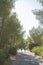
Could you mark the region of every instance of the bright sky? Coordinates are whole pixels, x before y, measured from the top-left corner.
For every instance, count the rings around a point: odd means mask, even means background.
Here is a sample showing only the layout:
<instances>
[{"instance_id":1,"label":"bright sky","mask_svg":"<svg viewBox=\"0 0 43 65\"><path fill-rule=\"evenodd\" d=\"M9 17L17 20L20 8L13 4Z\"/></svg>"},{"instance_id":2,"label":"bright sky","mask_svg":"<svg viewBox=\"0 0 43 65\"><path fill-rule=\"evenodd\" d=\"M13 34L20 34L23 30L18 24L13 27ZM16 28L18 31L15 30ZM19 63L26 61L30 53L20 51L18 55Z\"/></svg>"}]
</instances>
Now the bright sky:
<instances>
[{"instance_id":1,"label":"bright sky","mask_svg":"<svg viewBox=\"0 0 43 65\"><path fill-rule=\"evenodd\" d=\"M17 9L15 9L18 17L21 22L22 26L23 24L23 28L26 32L25 36L26 34L26 37L29 33L29 31L33 26L36 27L38 26L38 19L37 21L34 14L33 16L32 10L35 9L40 9L41 7L41 5L35 0L18 0L17 2L16 0L15 7Z\"/></svg>"}]
</instances>

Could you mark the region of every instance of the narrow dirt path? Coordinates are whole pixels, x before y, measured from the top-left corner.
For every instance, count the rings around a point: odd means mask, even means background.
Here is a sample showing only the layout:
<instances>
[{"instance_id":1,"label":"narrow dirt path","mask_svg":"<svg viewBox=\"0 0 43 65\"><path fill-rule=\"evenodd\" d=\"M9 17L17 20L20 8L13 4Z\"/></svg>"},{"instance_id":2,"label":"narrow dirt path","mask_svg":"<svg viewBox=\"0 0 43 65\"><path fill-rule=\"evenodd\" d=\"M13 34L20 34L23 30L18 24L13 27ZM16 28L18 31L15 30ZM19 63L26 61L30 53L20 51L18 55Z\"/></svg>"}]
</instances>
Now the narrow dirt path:
<instances>
[{"instance_id":1,"label":"narrow dirt path","mask_svg":"<svg viewBox=\"0 0 43 65\"><path fill-rule=\"evenodd\" d=\"M27 52L29 53L25 52L20 52L22 53L18 53L15 61L14 58L12 61L11 59L11 63L10 61L11 65L43 65L43 62L40 62L38 58L35 57L37 56L35 56L31 53Z\"/></svg>"}]
</instances>

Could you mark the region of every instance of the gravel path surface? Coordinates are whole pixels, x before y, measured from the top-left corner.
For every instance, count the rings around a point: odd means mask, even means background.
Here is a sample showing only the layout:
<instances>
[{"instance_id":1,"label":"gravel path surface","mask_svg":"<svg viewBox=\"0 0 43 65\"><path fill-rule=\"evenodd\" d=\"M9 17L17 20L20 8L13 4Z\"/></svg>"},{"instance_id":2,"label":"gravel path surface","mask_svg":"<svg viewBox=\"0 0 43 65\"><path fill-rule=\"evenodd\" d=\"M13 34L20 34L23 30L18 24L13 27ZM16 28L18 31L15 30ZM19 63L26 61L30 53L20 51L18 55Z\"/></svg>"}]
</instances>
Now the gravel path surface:
<instances>
[{"instance_id":1,"label":"gravel path surface","mask_svg":"<svg viewBox=\"0 0 43 65\"><path fill-rule=\"evenodd\" d=\"M37 57L32 53L27 51L23 52L25 51L21 52L18 52L16 59L17 60L12 59L14 60L11 60L11 65L43 65L43 62L40 62L38 58L39 57Z\"/></svg>"}]
</instances>

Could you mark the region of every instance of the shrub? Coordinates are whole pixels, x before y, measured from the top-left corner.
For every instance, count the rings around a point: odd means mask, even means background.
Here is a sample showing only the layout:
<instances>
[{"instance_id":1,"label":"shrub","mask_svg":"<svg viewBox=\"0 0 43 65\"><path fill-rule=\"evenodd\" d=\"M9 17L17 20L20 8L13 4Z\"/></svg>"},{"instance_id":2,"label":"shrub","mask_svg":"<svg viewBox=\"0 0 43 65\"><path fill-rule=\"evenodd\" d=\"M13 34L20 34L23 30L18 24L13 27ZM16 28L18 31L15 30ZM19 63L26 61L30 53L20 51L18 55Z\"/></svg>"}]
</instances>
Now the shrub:
<instances>
[{"instance_id":1,"label":"shrub","mask_svg":"<svg viewBox=\"0 0 43 65\"><path fill-rule=\"evenodd\" d=\"M43 46L41 46L40 49L40 56L42 56L43 58Z\"/></svg>"},{"instance_id":2,"label":"shrub","mask_svg":"<svg viewBox=\"0 0 43 65\"><path fill-rule=\"evenodd\" d=\"M38 55L42 57L43 57L43 46L37 47L39 46L35 47L32 49L32 53L33 52Z\"/></svg>"},{"instance_id":3,"label":"shrub","mask_svg":"<svg viewBox=\"0 0 43 65\"><path fill-rule=\"evenodd\" d=\"M29 48L30 52L35 46L36 48L37 44L32 43L30 45L29 43Z\"/></svg>"},{"instance_id":4,"label":"shrub","mask_svg":"<svg viewBox=\"0 0 43 65\"><path fill-rule=\"evenodd\" d=\"M10 47L9 54L14 55L18 54L17 53L17 48L16 47L12 47L11 49Z\"/></svg>"},{"instance_id":5,"label":"shrub","mask_svg":"<svg viewBox=\"0 0 43 65\"><path fill-rule=\"evenodd\" d=\"M43 50L40 54L40 56L42 56L43 58Z\"/></svg>"},{"instance_id":6,"label":"shrub","mask_svg":"<svg viewBox=\"0 0 43 65\"><path fill-rule=\"evenodd\" d=\"M8 58L8 53L7 55L4 51L3 53L3 50L0 49L0 64L2 65L7 58Z\"/></svg>"},{"instance_id":7,"label":"shrub","mask_svg":"<svg viewBox=\"0 0 43 65\"><path fill-rule=\"evenodd\" d=\"M40 51L39 47L37 47L39 46L35 47L32 49L32 53L33 52L38 55L39 55Z\"/></svg>"}]
</instances>

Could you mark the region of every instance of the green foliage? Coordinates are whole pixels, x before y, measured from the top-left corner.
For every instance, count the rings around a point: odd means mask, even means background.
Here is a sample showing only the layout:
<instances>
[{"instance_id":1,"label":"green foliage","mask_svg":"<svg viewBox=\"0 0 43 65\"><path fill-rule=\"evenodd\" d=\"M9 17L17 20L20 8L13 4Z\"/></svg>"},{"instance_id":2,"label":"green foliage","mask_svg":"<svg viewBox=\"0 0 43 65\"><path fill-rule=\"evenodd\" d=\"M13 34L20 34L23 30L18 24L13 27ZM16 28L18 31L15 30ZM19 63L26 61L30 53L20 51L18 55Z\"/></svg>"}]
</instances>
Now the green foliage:
<instances>
[{"instance_id":1,"label":"green foliage","mask_svg":"<svg viewBox=\"0 0 43 65\"><path fill-rule=\"evenodd\" d=\"M40 49L40 56L42 56L43 58L43 46L41 46Z\"/></svg>"},{"instance_id":2,"label":"green foliage","mask_svg":"<svg viewBox=\"0 0 43 65\"><path fill-rule=\"evenodd\" d=\"M31 43L29 44L29 48L30 52L35 46L36 48L37 44Z\"/></svg>"},{"instance_id":3,"label":"green foliage","mask_svg":"<svg viewBox=\"0 0 43 65\"><path fill-rule=\"evenodd\" d=\"M40 10L36 9L38 10L35 9L33 12L35 16L36 14L36 19L40 20L39 21L40 29L38 29L39 33L40 33L38 37L37 35L37 40L39 40L38 44L39 43L40 43L40 47L35 47L32 49L33 53L34 51L36 55L37 54L43 57L43 9L38 9ZM43 0L36 0L39 1L42 5L43 8Z\"/></svg>"},{"instance_id":4,"label":"green foliage","mask_svg":"<svg viewBox=\"0 0 43 65\"><path fill-rule=\"evenodd\" d=\"M43 46L39 46L41 47L38 46L36 48L35 46L32 50L32 52L33 52L38 55L43 57Z\"/></svg>"},{"instance_id":5,"label":"green foliage","mask_svg":"<svg viewBox=\"0 0 43 65\"><path fill-rule=\"evenodd\" d=\"M39 25L38 28L32 28L30 31L29 43L33 43L38 45L42 45L42 41L41 43L43 34L43 27L42 29Z\"/></svg>"},{"instance_id":6,"label":"green foliage","mask_svg":"<svg viewBox=\"0 0 43 65\"><path fill-rule=\"evenodd\" d=\"M40 53L40 57L41 55L43 58L43 51L41 51Z\"/></svg>"},{"instance_id":7,"label":"green foliage","mask_svg":"<svg viewBox=\"0 0 43 65\"><path fill-rule=\"evenodd\" d=\"M0 49L4 49L2 50L0 50L0 63L3 63L9 56L9 53L7 52L9 52L14 55L17 53L17 48L12 47L14 48L11 47L17 45L18 42L19 44L19 40L20 42L23 37L22 27L21 26L19 21L16 16L16 14L11 14L11 11L13 7L13 5L15 2L15 0L0 0L0 24L1 22L0 27ZM9 50L10 48L10 52ZM3 53L3 51L4 51L4 52ZM2 64L0 64L0 65L1 65Z\"/></svg>"},{"instance_id":8,"label":"green foliage","mask_svg":"<svg viewBox=\"0 0 43 65\"><path fill-rule=\"evenodd\" d=\"M39 28L32 28L30 31L30 37L28 38L29 42L29 50L33 52L38 55L42 56L43 58L43 47L40 46L43 46L43 28L39 26L37 27Z\"/></svg>"},{"instance_id":9,"label":"green foliage","mask_svg":"<svg viewBox=\"0 0 43 65\"><path fill-rule=\"evenodd\" d=\"M37 9L33 10L33 12L36 16L37 17L35 18L39 20L39 23L42 27L43 25L43 8L42 8L40 9L39 9L35 10ZM42 6L43 7L43 0L36 0L39 2L39 5L41 2Z\"/></svg>"},{"instance_id":10,"label":"green foliage","mask_svg":"<svg viewBox=\"0 0 43 65\"><path fill-rule=\"evenodd\" d=\"M23 37L22 31L21 33L22 28L18 20L15 15L13 15L4 20L3 27L1 33L0 39L1 38L0 44L1 42L0 47L4 47L6 44L6 46L11 45L11 46L14 45L16 45L14 44L18 42L22 39L20 38L24 38Z\"/></svg>"},{"instance_id":11,"label":"green foliage","mask_svg":"<svg viewBox=\"0 0 43 65\"><path fill-rule=\"evenodd\" d=\"M43 10L41 9L39 10L34 10L33 12L35 16L36 14L36 19L40 20L39 21L39 23L42 27L43 25Z\"/></svg>"},{"instance_id":12,"label":"green foliage","mask_svg":"<svg viewBox=\"0 0 43 65\"><path fill-rule=\"evenodd\" d=\"M17 43L19 43L23 37L22 25L21 27L19 20L17 18L15 13L11 14L11 11L13 7L13 3L16 3L14 1L16 0L3 0L1 1L0 2L0 14L1 20L0 33L0 48L6 50L4 51L8 51L10 47L17 45Z\"/></svg>"},{"instance_id":13,"label":"green foliage","mask_svg":"<svg viewBox=\"0 0 43 65\"><path fill-rule=\"evenodd\" d=\"M36 8L33 12L35 16L36 14L36 19L40 20L39 21L39 25L40 25L39 29L37 28L39 32L37 33L40 33L38 37L38 34L36 40L37 38L37 42L39 40L38 44L39 43L40 43L40 47L35 47L32 49L33 53L34 51L36 55L37 54L43 57L43 27L42 29L43 25L43 10L41 9L37 10L39 9L36 10ZM43 8L43 0L36 0L39 1L42 5Z\"/></svg>"},{"instance_id":14,"label":"green foliage","mask_svg":"<svg viewBox=\"0 0 43 65\"><path fill-rule=\"evenodd\" d=\"M8 27L7 27L9 24L7 22L10 22L8 21L9 17L12 17L10 15L11 14L11 10L13 6L13 1L15 1L15 0L0 0L0 21L2 22L0 23L0 48L1 48L8 45L9 42L8 41L10 41L8 40L8 34L9 34L8 29L7 29ZM4 44L7 44L7 45ZM6 23L5 23L6 22ZM11 26L10 26L11 27ZM10 32L11 32L11 31Z\"/></svg>"},{"instance_id":15,"label":"green foliage","mask_svg":"<svg viewBox=\"0 0 43 65\"><path fill-rule=\"evenodd\" d=\"M10 56L2 50L0 48L0 63L1 65L5 62L4 61Z\"/></svg>"},{"instance_id":16,"label":"green foliage","mask_svg":"<svg viewBox=\"0 0 43 65\"><path fill-rule=\"evenodd\" d=\"M23 47L25 50L26 45L24 41L23 40L18 44L18 48L22 49Z\"/></svg>"},{"instance_id":17,"label":"green foliage","mask_svg":"<svg viewBox=\"0 0 43 65\"><path fill-rule=\"evenodd\" d=\"M16 47L12 47L11 49L10 47L9 54L14 55L18 54L17 53L17 48Z\"/></svg>"},{"instance_id":18,"label":"green foliage","mask_svg":"<svg viewBox=\"0 0 43 65\"><path fill-rule=\"evenodd\" d=\"M33 12L36 16L37 17L35 18L39 20L39 23L42 27L43 25L43 8L42 8L40 9L39 9L35 10L37 9L33 10ZM42 6L43 7L43 0L36 0L39 2L39 5L41 2Z\"/></svg>"},{"instance_id":19,"label":"green foliage","mask_svg":"<svg viewBox=\"0 0 43 65\"><path fill-rule=\"evenodd\" d=\"M38 55L39 55L40 51L39 47L37 47L39 46L35 47L32 49L32 53L33 52Z\"/></svg>"},{"instance_id":20,"label":"green foliage","mask_svg":"<svg viewBox=\"0 0 43 65\"><path fill-rule=\"evenodd\" d=\"M14 0L0 0L0 15L1 17L5 17L9 15L11 10L13 6L13 1L16 1Z\"/></svg>"}]
</instances>

